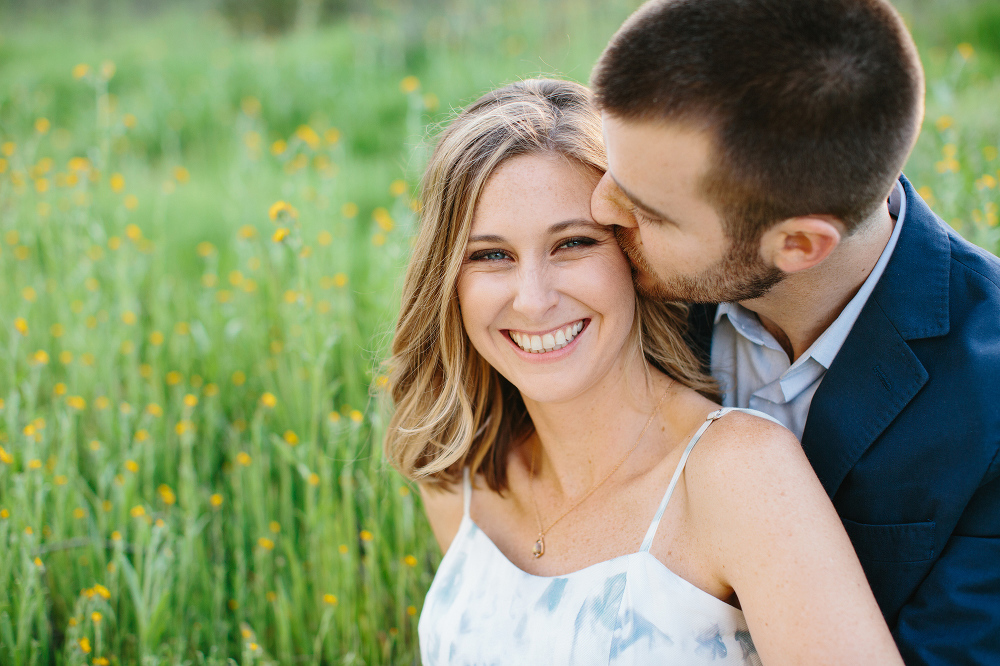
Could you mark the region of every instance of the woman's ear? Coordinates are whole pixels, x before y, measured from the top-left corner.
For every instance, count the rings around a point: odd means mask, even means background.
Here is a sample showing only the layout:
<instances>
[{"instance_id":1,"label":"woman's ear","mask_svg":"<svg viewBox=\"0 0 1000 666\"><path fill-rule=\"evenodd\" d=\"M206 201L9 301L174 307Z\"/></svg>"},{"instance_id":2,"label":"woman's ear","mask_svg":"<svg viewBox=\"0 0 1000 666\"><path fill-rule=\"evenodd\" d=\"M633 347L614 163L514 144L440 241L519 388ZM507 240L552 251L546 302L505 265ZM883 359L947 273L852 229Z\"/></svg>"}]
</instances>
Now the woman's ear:
<instances>
[{"instance_id":1,"label":"woman's ear","mask_svg":"<svg viewBox=\"0 0 1000 666\"><path fill-rule=\"evenodd\" d=\"M839 244L844 231L843 223L830 216L805 216L786 219L767 230L761 238L761 255L769 263L785 273L793 273L811 268L819 264L828 257Z\"/></svg>"}]
</instances>

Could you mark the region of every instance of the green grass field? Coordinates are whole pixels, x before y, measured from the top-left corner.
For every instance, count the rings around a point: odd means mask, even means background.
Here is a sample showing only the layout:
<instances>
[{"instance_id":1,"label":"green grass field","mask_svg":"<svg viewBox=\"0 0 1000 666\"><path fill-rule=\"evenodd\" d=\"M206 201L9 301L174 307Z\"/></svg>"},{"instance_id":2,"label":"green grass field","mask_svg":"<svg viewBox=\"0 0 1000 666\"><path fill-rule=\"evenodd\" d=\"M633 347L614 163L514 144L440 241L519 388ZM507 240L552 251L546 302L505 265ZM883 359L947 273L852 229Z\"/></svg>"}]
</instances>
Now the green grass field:
<instances>
[{"instance_id":1,"label":"green grass field","mask_svg":"<svg viewBox=\"0 0 1000 666\"><path fill-rule=\"evenodd\" d=\"M235 36L220 17L192 4L144 17L128 11L0 13L0 664L361 664L416 663L416 619L439 556L412 488L385 466L378 449L385 417L376 395L418 202L415 187L435 127L484 90L516 78L552 74L583 81L607 39L635 4L619 0L540 3L455 0L425 9L384 2L366 14L280 36ZM998 251L1000 48L988 26L1000 23L988 7L953 18L917 4L903 6L920 42L929 79L926 127L906 173L941 215L971 240Z\"/></svg>"}]
</instances>

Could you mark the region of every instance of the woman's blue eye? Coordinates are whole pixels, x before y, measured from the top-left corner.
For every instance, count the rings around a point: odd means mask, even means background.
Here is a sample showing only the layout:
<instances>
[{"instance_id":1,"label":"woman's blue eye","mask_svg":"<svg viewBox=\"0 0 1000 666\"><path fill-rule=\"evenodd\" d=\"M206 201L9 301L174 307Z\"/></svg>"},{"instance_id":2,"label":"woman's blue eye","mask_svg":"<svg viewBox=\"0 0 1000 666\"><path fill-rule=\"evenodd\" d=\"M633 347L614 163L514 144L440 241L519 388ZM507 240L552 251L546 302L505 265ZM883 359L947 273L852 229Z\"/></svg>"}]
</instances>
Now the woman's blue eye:
<instances>
[{"instance_id":1,"label":"woman's blue eye","mask_svg":"<svg viewBox=\"0 0 1000 666\"><path fill-rule=\"evenodd\" d=\"M469 259L473 261L498 261L506 259L508 255L505 251L499 250L484 250L473 254Z\"/></svg>"},{"instance_id":2,"label":"woman's blue eye","mask_svg":"<svg viewBox=\"0 0 1000 666\"><path fill-rule=\"evenodd\" d=\"M595 239L584 237L576 237L567 240L560 244L559 248L572 248L592 245L596 243Z\"/></svg>"}]
</instances>

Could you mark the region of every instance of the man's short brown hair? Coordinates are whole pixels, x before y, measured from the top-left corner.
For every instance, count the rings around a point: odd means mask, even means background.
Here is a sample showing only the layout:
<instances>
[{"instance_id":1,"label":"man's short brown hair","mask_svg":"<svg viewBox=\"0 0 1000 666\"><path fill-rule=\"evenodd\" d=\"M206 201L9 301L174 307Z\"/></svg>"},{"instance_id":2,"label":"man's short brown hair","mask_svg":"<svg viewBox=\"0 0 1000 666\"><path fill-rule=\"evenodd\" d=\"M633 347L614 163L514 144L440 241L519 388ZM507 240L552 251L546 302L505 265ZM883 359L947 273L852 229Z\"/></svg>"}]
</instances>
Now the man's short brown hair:
<instances>
[{"instance_id":1,"label":"man's short brown hair","mask_svg":"<svg viewBox=\"0 0 1000 666\"><path fill-rule=\"evenodd\" d=\"M591 78L600 109L624 120L675 123L707 130L714 143L711 167L703 183L704 193L719 211L735 241L755 241L766 228L783 219L808 214L828 214L839 218L851 232L883 202L907 158L918 133L923 111L923 74L914 44L898 13L882 0L655 0L642 6L618 31L599 60Z\"/></svg>"}]
</instances>

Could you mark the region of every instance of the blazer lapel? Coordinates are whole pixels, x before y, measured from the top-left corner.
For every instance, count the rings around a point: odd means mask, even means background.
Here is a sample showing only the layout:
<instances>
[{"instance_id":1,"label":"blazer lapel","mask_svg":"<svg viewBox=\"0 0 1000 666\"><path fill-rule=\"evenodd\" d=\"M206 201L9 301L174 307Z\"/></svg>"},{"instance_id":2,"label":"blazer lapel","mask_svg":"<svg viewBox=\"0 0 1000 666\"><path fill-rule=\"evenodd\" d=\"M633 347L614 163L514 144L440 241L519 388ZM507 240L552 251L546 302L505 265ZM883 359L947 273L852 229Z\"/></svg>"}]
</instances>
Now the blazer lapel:
<instances>
[{"instance_id":1,"label":"blazer lapel","mask_svg":"<svg viewBox=\"0 0 1000 666\"><path fill-rule=\"evenodd\" d=\"M906 406L928 380L928 373L909 347L908 340L939 336L948 332L948 282L950 267L950 241L943 225L921 200L905 177L901 177L907 202L903 228L889 264L813 398L803 436L803 448L828 494L832 497L856 462Z\"/></svg>"}]
</instances>

